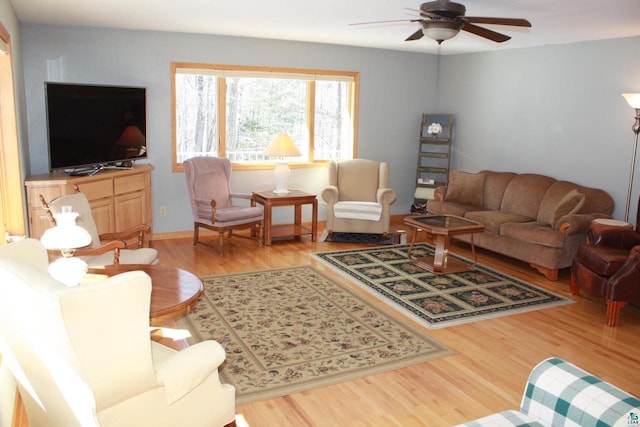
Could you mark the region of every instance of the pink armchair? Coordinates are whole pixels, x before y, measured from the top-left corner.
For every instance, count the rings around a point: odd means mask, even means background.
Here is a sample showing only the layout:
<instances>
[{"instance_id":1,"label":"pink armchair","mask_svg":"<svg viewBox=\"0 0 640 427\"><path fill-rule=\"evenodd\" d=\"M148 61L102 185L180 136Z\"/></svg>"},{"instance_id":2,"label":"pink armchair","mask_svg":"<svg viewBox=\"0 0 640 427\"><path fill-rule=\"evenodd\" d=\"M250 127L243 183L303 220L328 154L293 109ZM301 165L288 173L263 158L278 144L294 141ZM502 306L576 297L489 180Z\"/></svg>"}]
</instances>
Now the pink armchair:
<instances>
[{"instance_id":1,"label":"pink armchair","mask_svg":"<svg viewBox=\"0 0 640 427\"><path fill-rule=\"evenodd\" d=\"M231 164L228 159L216 157L196 157L184 161L185 176L191 202L194 224L194 247L199 243L208 245L199 239L199 227L205 228L219 233L219 241L218 250L223 256L224 238L225 231L231 239L233 229L251 228L251 236L238 235L238 237L248 237L258 241L258 247L262 246L262 238L264 218L263 208L259 206L254 207L237 205L233 203L233 199L240 199L251 200L251 195L232 192L230 183L231 179Z\"/></svg>"}]
</instances>

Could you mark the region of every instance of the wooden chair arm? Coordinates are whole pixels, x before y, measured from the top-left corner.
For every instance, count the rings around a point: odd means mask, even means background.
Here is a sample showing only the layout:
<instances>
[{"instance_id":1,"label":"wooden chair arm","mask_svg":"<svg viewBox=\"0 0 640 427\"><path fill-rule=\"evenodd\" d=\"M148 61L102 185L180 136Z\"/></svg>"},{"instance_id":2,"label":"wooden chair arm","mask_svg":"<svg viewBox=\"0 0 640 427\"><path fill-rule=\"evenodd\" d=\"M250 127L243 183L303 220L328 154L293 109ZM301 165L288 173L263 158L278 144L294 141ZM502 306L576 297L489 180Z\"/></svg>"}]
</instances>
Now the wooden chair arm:
<instances>
[{"instance_id":1,"label":"wooden chair arm","mask_svg":"<svg viewBox=\"0 0 640 427\"><path fill-rule=\"evenodd\" d=\"M99 235L101 241L125 241L134 236L138 235L138 248L143 248L145 241L145 233L150 231L151 227L147 224L141 224L119 232L105 233ZM125 245L126 248L126 242Z\"/></svg>"},{"instance_id":2,"label":"wooden chair arm","mask_svg":"<svg viewBox=\"0 0 640 427\"><path fill-rule=\"evenodd\" d=\"M73 256L84 256L99 255L110 251L114 251L114 260L113 264L115 265L119 264L120 249L124 249L127 246L125 242L120 240L114 240L101 244L103 245L99 247L87 248L76 249Z\"/></svg>"},{"instance_id":3,"label":"wooden chair arm","mask_svg":"<svg viewBox=\"0 0 640 427\"><path fill-rule=\"evenodd\" d=\"M212 199L210 203L210 204L212 208L211 220L212 224L216 222L215 218L216 210L216 206L217 204L215 199Z\"/></svg>"}]
</instances>

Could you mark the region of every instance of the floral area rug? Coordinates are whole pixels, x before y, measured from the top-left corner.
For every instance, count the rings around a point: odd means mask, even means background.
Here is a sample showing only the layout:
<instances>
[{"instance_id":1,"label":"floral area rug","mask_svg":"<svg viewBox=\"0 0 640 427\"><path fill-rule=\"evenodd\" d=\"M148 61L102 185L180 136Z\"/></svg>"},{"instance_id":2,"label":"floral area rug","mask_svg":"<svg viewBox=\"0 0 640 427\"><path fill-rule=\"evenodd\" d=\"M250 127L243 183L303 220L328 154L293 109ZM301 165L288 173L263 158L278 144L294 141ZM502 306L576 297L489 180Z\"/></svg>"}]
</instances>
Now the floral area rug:
<instances>
[{"instance_id":1,"label":"floral area rug","mask_svg":"<svg viewBox=\"0 0 640 427\"><path fill-rule=\"evenodd\" d=\"M205 291L190 313L178 322L178 326L190 330L192 342L210 339L216 340L225 348L227 357L220 371L223 381L235 385L237 404L279 396L411 365L454 353L418 328L414 328L405 321L377 307L376 303L336 282L312 266L301 266L292 268L213 276L202 278Z\"/></svg>"},{"instance_id":2,"label":"floral area rug","mask_svg":"<svg viewBox=\"0 0 640 427\"><path fill-rule=\"evenodd\" d=\"M525 282L478 264L465 272L446 274L434 274L414 265L407 256L409 245L399 245L380 248L371 248L324 252L309 254L314 258L351 280L374 295L430 329L440 328L464 323L567 304L573 301ZM415 244L410 256L414 259L434 254L433 247L425 243ZM470 261L456 255L448 254L458 259L470 264Z\"/></svg>"}]
</instances>

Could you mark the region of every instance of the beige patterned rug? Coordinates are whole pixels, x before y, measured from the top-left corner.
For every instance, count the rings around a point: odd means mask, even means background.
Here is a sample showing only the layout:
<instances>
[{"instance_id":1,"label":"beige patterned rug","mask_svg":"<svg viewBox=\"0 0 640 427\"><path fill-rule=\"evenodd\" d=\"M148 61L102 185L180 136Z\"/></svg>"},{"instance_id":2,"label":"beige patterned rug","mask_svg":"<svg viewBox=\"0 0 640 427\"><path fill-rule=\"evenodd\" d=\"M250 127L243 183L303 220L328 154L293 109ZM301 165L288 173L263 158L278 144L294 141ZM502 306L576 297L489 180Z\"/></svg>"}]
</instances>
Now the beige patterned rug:
<instances>
[{"instance_id":1,"label":"beige patterned rug","mask_svg":"<svg viewBox=\"0 0 640 427\"><path fill-rule=\"evenodd\" d=\"M411 365L452 354L452 351L423 332L369 301L311 266L302 266L290 268L203 277L205 292L190 314L179 321L179 326L188 329L192 335L192 343L209 338L221 343L228 355L220 372L224 382L233 384L236 388L238 404L284 395Z\"/></svg>"}]
</instances>

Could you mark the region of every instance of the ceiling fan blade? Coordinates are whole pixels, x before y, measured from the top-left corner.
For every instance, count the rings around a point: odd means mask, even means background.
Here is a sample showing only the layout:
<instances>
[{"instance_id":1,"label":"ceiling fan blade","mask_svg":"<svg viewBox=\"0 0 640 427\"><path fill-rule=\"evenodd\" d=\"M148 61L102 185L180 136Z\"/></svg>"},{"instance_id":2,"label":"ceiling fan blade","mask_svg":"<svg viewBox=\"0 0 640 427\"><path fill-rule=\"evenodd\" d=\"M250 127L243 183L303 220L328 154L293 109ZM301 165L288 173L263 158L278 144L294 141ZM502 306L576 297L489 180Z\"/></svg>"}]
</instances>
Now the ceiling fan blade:
<instances>
[{"instance_id":1,"label":"ceiling fan blade","mask_svg":"<svg viewBox=\"0 0 640 427\"><path fill-rule=\"evenodd\" d=\"M423 33L422 29L420 29L408 37L405 41L412 41L417 40L423 37L424 34Z\"/></svg>"},{"instance_id":2,"label":"ceiling fan blade","mask_svg":"<svg viewBox=\"0 0 640 427\"><path fill-rule=\"evenodd\" d=\"M506 18L484 17L464 17L463 19L468 22L479 24L485 24L506 25L510 26L531 27L531 23L527 19L511 18Z\"/></svg>"},{"instance_id":3,"label":"ceiling fan blade","mask_svg":"<svg viewBox=\"0 0 640 427\"><path fill-rule=\"evenodd\" d=\"M512 38L511 37L488 29L474 25L475 24L466 23L462 28L462 30L466 31L471 33L491 40L498 43L502 43Z\"/></svg>"},{"instance_id":4,"label":"ceiling fan blade","mask_svg":"<svg viewBox=\"0 0 640 427\"><path fill-rule=\"evenodd\" d=\"M400 20L395 20L375 21L355 23L348 24L351 26L365 25L376 24L390 23L401 22L419 22L422 20L418 19L402 19Z\"/></svg>"}]
</instances>

